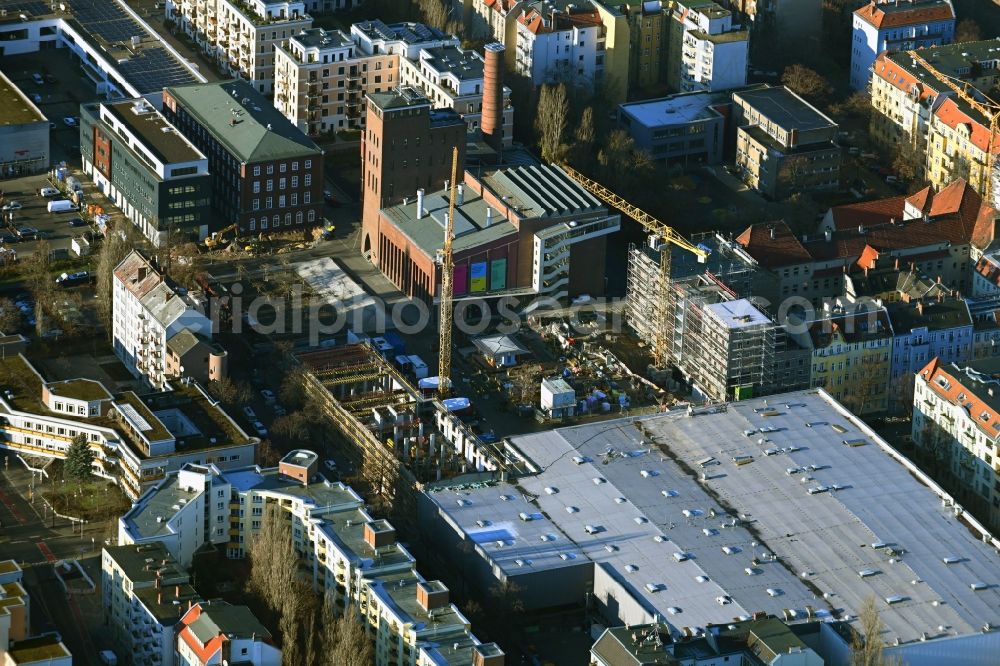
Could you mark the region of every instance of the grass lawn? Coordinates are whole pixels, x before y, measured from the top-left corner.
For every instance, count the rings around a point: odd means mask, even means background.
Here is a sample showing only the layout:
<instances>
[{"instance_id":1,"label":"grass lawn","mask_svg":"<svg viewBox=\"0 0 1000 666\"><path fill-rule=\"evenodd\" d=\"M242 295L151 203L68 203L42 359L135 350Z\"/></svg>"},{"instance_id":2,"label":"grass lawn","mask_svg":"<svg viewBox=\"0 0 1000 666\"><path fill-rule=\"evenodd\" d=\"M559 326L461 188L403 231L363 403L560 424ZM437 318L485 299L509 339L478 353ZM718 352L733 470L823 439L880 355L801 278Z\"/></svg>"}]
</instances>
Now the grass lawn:
<instances>
[{"instance_id":1,"label":"grass lawn","mask_svg":"<svg viewBox=\"0 0 1000 666\"><path fill-rule=\"evenodd\" d=\"M82 484L68 480L64 483L59 482L42 490L42 495L58 513L90 521L100 520L121 515L130 508L131 504L127 498L114 483L104 479L95 479Z\"/></svg>"}]
</instances>

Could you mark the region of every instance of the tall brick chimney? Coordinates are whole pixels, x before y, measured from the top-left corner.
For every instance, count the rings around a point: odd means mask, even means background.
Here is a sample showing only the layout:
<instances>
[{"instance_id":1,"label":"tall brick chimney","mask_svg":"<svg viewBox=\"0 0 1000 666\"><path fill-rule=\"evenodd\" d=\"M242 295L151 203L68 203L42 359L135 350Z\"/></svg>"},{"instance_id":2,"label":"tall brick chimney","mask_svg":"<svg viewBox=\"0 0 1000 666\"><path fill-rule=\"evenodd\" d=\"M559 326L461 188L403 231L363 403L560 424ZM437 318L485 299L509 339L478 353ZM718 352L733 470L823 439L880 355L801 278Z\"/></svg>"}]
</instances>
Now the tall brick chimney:
<instances>
[{"instance_id":1,"label":"tall brick chimney","mask_svg":"<svg viewBox=\"0 0 1000 666\"><path fill-rule=\"evenodd\" d=\"M480 126L485 141L498 152L501 148L503 139L503 74L504 68L503 55L505 48L503 44L494 41L484 47L485 56L483 98Z\"/></svg>"}]
</instances>

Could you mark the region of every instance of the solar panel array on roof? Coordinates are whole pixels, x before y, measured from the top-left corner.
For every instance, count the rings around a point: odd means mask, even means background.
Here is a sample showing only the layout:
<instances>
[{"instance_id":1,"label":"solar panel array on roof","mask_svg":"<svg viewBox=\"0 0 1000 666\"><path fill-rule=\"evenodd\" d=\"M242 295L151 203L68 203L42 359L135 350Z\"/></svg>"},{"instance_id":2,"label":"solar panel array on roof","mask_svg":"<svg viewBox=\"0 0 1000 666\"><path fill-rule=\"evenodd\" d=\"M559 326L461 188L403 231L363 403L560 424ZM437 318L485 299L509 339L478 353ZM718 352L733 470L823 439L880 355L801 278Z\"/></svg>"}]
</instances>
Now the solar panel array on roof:
<instances>
[{"instance_id":1,"label":"solar panel array on roof","mask_svg":"<svg viewBox=\"0 0 1000 666\"><path fill-rule=\"evenodd\" d=\"M23 13L28 16L39 16L47 14L51 12L49 3L32 0L0 0L0 9L6 10L9 15Z\"/></svg>"},{"instance_id":2,"label":"solar panel array on roof","mask_svg":"<svg viewBox=\"0 0 1000 666\"><path fill-rule=\"evenodd\" d=\"M108 42L117 42L128 41L134 36L146 36L146 31L116 3L103 0L64 0L74 18L89 32Z\"/></svg>"},{"instance_id":3,"label":"solar panel array on roof","mask_svg":"<svg viewBox=\"0 0 1000 666\"><path fill-rule=\"evenodd\" d=\"M145 48L128 60L119 64L119 68L125 77L137 88L143 93L156 92L167 86L172 86L193 84L198 82L190 72L182 65L167 51L161 47Z\"/></svg>"}]
</instances>

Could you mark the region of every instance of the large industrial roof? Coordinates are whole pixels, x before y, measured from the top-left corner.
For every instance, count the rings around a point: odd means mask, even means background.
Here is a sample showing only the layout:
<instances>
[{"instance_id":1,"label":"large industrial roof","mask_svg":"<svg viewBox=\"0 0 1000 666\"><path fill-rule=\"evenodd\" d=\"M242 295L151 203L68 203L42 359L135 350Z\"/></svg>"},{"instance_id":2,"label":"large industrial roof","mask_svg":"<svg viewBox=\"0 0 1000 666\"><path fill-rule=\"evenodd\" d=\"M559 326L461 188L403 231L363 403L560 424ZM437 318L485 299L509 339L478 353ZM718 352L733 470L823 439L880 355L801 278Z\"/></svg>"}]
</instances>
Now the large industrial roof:
<instances>
[{"instance_id":1,"label":"large industrial roof","mask_svg":"<svg viewBox=\"0 0 1000 666\"><path fill-rule=\"evenodd\" d=\"M575 212L589 212L604 208L602 203L581 186L571 179L560 167L553 165L542 165L501 169L485 175L482 180L484 184L511 207L517 210L521 217L534 218L565 215Z\"/></svg>"},{"instance_id":2,"label":"large industrial roof","mask_svg":"<svg viewBox=\"0 0 1000 666\"><path fill-rule=\"evenodd\" d=\"M980 631L984 624L1000 624L1000 569L995 540L984 544L975 524L955 516L955 508L942 501L943 493L899 461L887 444L824 392L806 391L686 412L678 411L637 419L624 419L518 437L511 441L539 472L509 484L441 491L430 495L505 575L598 562L627 592L667 620L676 629L724 622L759 611L803 619L811 611L818 617L856 618L864 598L874 594L887 629L886 640L904 642Z\"/></svg>"}]
</instances>

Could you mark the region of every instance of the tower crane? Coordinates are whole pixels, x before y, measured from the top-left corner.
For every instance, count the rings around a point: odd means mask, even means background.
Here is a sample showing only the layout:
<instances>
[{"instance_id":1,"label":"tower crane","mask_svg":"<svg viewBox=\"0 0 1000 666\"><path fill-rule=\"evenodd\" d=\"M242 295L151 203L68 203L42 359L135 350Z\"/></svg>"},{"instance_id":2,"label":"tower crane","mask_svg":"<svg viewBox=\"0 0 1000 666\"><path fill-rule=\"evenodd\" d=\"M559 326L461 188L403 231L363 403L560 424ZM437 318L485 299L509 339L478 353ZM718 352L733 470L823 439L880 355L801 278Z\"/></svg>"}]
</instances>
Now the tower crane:
<instances>
[{"instance_id":1,"label":"tower crane","mask_svg":"<svg viewBox=\"0 0 1000 666\"><path fill-rule=\"evenodd\" d=\"M671 269L671 248L675 246L694 253L699 263L705 263L710 253L708 250L693 244L672 228L616 194L599 183L585 176L564 163L561 167L568 176L593 195L611 207L620 211L637 222L653 235L662 241L660 252L660 287L656 312L653 313L657 323L654 340L654 360L658 367L665 368L669 360L669 345L668 326L673 318L672 300L669 296Z\"/></svg>"},{"instance_id":2,"label":"tower crane","mask_svg":"<svg viewBox=\"0 0 1000 666\"><path fill-rule=\"evenodd\" d=\"M992 207L996 207L992 199L995 158L995 152L998 148L998 131L1000 131L1000 104L989 98L966 81L952 77L941 72L933 66L915 50L906 52L914 62L924 68L936 79L946 86L988 121L990 135L987 147L985 164L981 176L981 181L979 190L984 200Z\"/></svg>"},{"instance_id":3,"label":"tower crane","mask_svg":"<svg viewBox=\"0 0 1000 666\"><path fill-rule=\"evenodd\" d=\"M439 346L438 393L441 398L447 397L450 390L450 381L452 349L453 304L454 288L454 264L453 251L454 219L458 170L458 150L456 146L453 151L448 210L443 248L440 254L441 284L439 326Z\"/></svg>"}]
</instances>

